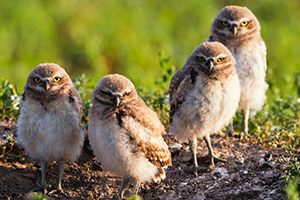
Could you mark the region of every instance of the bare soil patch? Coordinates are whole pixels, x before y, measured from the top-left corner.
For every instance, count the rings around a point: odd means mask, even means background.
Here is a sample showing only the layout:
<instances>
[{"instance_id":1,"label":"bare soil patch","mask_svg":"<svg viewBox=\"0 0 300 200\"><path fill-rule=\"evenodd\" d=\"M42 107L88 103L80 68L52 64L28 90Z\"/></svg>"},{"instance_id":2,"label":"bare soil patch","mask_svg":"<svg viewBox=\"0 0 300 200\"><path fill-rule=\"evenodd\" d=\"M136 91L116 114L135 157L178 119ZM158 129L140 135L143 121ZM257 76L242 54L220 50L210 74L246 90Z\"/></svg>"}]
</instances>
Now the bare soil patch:
<instances>
[{"instance_id":1,"label":"bare soil patch","mask_svg":"<svg viewBox=\"0 0 300 200\"><path fill-rule=\"evenodd\" d=\"M168 200L177 199L205 200L206 199L222 200L233 199L286 199L286 196L279 190L285 186L283 178L284 170L287 166L280 158L287 153L281 149L265 149L259 144L250 143L235 137L229 137L223 134L211 135L211 139L214 151L219 157L227 159L228 163L217 163L214 169L209 172L200 173L198 177L183 171L192 165L191 155L187 143L182 143L177 140L171 135L164 135L172 153L172 166L167 169L167 178L159 183L143 183L138 193L142 199L164 199ZM46 199L110 199L117 195L122 180L114 175L103 170L100 163L94 157L86 140L82 154L76 163L67 164L63 175L62 186L65 192L68 196L54 194ZM29 160L22 149L15 145L12 149L4 149L1 145L0 154L0 199L32 199L31 194L36 182L41 180L39 165ZM2 135L9 135L11 132L15 133L16 129L16 125L15 121L2 121L0 123L1 143L4 144L7 137ZM206 156L208 152L204 141L199 138L198 153L199 166L208 167L209 162ZM57 178L56 163L51 163L47 169L47 181L50 188L55 185ZM125 192L125 196L129 197L132 191L130 189Z\"/></svg>"}]
</instances>

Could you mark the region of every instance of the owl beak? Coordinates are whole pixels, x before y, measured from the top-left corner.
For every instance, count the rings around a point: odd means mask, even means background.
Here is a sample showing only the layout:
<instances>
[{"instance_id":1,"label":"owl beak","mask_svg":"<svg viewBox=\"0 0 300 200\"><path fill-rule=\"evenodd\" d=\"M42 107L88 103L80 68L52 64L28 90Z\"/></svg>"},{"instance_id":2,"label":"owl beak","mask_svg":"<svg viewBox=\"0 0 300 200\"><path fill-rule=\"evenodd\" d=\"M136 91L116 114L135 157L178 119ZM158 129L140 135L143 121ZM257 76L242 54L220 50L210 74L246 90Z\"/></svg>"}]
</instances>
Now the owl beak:
<instances>
[{"instance_id":1,"label":"owl beak","mask_svg":"<svg viewBox=\"0 0 300 200\"><path fill-rule=\"evenodd\" d=\"M113 98L113 103L117 106L119 106L121 101L120 100L120 95L116 95L114 99Z\"/></svg>"},{"instance_id":2,"label":"owl beak","mask_svg":"<svg viewBox=\"0 0 300 200\"><path fill-rule=\"evenodd\" d=\"M232 32L234 36L236 36L238 32L237 30L237 26L238 25L234 24L232 26Z\"/></svg>"},{"instance_id":3,"label":"owl beak","mask_svg":"<svg viewBox=\"0 0 300 200\"><path fill-rule=\"evenodd\" d=\"M44 84L43 85L44 88L47 92L50 88L50 84L48 80L45 80Z\"/></svg>"},{"instance_id":4,"label":"owl beak","mask_svg":"<svg viewBox=\"0 0 300 200\"><path fill-rule=\"evenodd\" d=\"M209 59L206 64L209 70L211 71L213 68L213 59Z\"/></svg>"}]
</instances>

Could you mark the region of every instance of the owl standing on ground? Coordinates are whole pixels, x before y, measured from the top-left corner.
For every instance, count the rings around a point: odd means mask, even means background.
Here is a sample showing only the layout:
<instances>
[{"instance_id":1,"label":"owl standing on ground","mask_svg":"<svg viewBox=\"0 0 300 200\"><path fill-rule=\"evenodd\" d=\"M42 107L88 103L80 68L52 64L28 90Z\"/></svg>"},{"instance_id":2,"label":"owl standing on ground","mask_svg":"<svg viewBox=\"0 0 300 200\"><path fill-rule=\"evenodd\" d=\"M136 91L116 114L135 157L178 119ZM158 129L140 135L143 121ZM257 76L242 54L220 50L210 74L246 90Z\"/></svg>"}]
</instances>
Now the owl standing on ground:
<instances>
[{"instance_id":1,"label":"owl standing on ground","mask_svg":"<svg viewBox=\"0 0 300 200\"><path fill-rule=\"evenodd\" d=\"M194 172L197 177L199 170L197 160L197 137L203 137L209 150L210 163L210 167L214 168L214 160L219 161L226 162L225 160L217 158L213 152L210 140L210 134L218 132L223 126L228 124L235 113L238 106L240 95L240 87L238 78L235 67L235 60L230 52L225 46L218 42L205 42L196 48L189 56L183 68L177 71L172 77L169 90L170 102L171 109L170 112L170 120L171 124L169 132L175 134L178 139L189 140L190 149L194 163Z\"/></svg>"},{"instance_id":2,"label":"owl standing on ground","mask_svg":"<svg viewBox=\"0 0 300 200\"><path fill-rule=\"evenodd\" d=\"M266 71L267 67L266 62L266 46L260 34L260 26L259 22L253 13L247 7L233 6L227 6L221 10L215 19L211 27L211 35L209 38L210 41L217 41L222 43L229 49L236 60L236 68L240 80L241 90L241 95L239 104L239 108L242 110L243 120L242 133L248 133L248 126L249 110L253 109L257 111L261 109L266 98L265 93L269 85L265 81ZM234 133L232 123L230 123L228 127L228 132L230 135Z\"/></svg>"},{"instance_id":3,"label":"owl standing on ground","mask_svg":"<svg viewBox=\"0 0 300 200\"><path fill-rule=\"evenodd\" d=\"M115 74L103 77L96 86L92 94L92 101L93 105L89 112L89 140L94 153L97 157L104 168L109 171L114 173L123 178L123 182L117 198L122 199L124 190L130 181L135 182L134 193L137 194L141 182L153 180L159 180L165 177L165 173L164 168L171 165L171 155L162 135L165 134L165 130L156 113L147 107L142 99L138 96L134 86L129 79L121 75Z\"/></svg>"},{"instance_id":4,"label":"owl standing on ground","mask_svg":"<svg viewBox=\"0 0 300 200\"><path fill-rule=\"evenodd\" d=\"M28 77L27 82L24 88L24 92L21 101L21 113L18 120L17 127L17 142L26 149L25 150L31 159L40 161L41 165L42 181L37 190L41 190L45 192L47 187L46 178L46 172L47 162L52 161L58 162L58 179L56 189L48 194L55 192L62 193L61 181L65 162L73 162L80 154L84 139L84 132L81 126L82 105L81 107L82 100L74 88L71 80L65 70L53 63L45 63L38 66L31 71Z\"/></svg>"}]
</instances>

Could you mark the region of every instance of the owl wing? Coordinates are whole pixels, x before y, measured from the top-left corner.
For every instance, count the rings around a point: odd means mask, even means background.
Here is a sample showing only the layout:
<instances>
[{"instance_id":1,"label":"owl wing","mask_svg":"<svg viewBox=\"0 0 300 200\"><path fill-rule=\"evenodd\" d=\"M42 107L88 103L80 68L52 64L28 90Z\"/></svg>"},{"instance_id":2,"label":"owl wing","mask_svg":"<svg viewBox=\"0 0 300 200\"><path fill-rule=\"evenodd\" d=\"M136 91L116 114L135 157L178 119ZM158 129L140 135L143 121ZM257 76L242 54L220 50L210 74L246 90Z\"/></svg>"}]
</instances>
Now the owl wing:
<instances>
[{"instance_id":1,"label":"owl wing","mask_svg":"<svg viewBox=\"0 0 300 200\"><path fill-rule=\"evenodd\" d=\"M263 65L264 71L266 72L267 67L266 56L267 54L266 47L265 43L261 37L258 44L259 46L259 48L258 48L260 52L261 57L262 55Z\"/></svg>"},{"instance_id":2,"label":"owl wing","mask_svg":"<svg viewBox=\"0 0 300 200\"><path fill-rule=\"evenodd\" d=\"M193 67L184 66L184 67L176 72L172 77L169 89L169 93L170 101L169 99L170 107L170 122L172 122L172 120L173 116L177 110L183 102L187 93L195 86L196 78L198 76L198 72L197 71L193 69Z\"/></svg>"},{"instance_id":3,"label":"owl wing","mask_svg":"<svg viewBox=\"0 0 300 200\"><path fill-rule=\"evenodd\" d=\"M72 88L69 93L68 99L69 97L69 102L72 104L73 108L80 116L81 119L81 117L83 112L82 101L82 100L78 92L73 88Z\"/></svg>"},{"instance_id":4,"label":"owl wing","mask_svg":"<svg viewBox=\"0 0 300 200\"><path fill-rule=\"evenodd\" d=\"M121 108L119 112L119 122L120 126L126 130L128 134L130 139L135 145L138 151L143 153L147 158L150 162L159 167L165 167L171 165L171 154L169 151L168 146L163 139L162 134L165 134L165 128L161 123L156 113L146 106L142 99L139 98L134 102L131 103L125 107ZM143 127L138 129L137 126L132 126L132 119ZM127 115L131 119L125 118Z\"/></svg>"}]
</instances>

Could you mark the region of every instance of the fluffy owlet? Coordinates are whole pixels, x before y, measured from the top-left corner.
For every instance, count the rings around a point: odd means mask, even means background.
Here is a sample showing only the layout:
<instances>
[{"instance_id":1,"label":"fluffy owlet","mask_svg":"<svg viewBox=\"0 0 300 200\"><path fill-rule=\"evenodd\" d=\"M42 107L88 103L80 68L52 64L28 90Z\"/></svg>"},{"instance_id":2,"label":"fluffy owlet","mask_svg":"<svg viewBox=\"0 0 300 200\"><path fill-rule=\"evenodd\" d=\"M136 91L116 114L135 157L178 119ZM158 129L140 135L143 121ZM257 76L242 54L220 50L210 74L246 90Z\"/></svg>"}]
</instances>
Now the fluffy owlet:
<instances>
[{"instance_id":1,"label":"fluffy owlet","mask_svg":"<svg viewBox=\"0 0 300 200\"><path fill-rule=\"evenodd\" d=\"M42 179L41 184L38 189L44 191L47 189L46 178L46 169L48 161L54 161L58 162L58 179L56 189L52 191L62 192L61 184L61 180L64 166L64 162L73 162L80 154L84 138L84 133L80 123L82 112L80 96L74 88L71 80L65 70L53 63L45 63L38 66L31 71L28 77L24 90L23 96L21 100L21 113L18 120L17 137L17 142L24 147L28 155L31 159L40 161L41 165Z\"/></svg>"},{"instance_id":2,"label":"fluffy owlet","mask_svg":"<svg viewBox=\"0 0 300 200\"><path fill-rule=\"evenodd\" d=\"M194 172L197 176L198 166L196 154L197 148L197 138L203 136L208 148L212 168L214 165L214 160L225 161L216 157L211 146L210 138L210 134L217 132L224 126L228 124L235 113L238 106L240 95L240 88L239 81L234 64L235 60L230 52L225 46L218 42L205 42L196 48L189 56L183 68L177 71L173 76L171 80L169 91L171 111L170 112L170 119L171 125L169 131L174 134L180 139L189 139L190 148L194 162Z\"/></svg>"},{"instance_id":3,"label":"fluffy owlet","mask_svg":"<svg viewBox=\"0 0 300 200\"><path fill-rule=\"evenodd\" d=\"M214 21L211 28L211 35L209 39L211 41L217 41L222 43L230 50L236 61L236 68L240 80L241 90L241 95L239 104L239 108L242 110L243 118L243 125L242 132L247 133L248 131L248 127L249 109L260 110L262 107L266 98L265 93L268 87L267 83L265 82L266 68L267 68L266 61L266 46L260 34L260 26L259 22L253 13L247 7L232 6L224 7L217 16ZM231 135L234 131L231 122L228 128L228 131Z\"/></svg>"},{"instance_id":4,"label":"fluffy owlet","mask_svg":"<svg viewBox=\"0 0 300 200\"><path fill-rule=\"evenodd\" d=\"M165 142L162 136L165 132L165 128L160 121L156 113L147 107L142 99L138 96L134 86L126 77L116 74L104 76L96 86L92 94L92 101L93 105L89 112L89 140L94 153L97 157L104 168L109 171L114 173L123 178L123 182L117 198L123 198L123 193L126 186L132 180L135 184L134 193L137 194L141 182L153 180L159 180L165 177L164 169L171 164L171 155Z\"/></svg>"}]
</instances>

